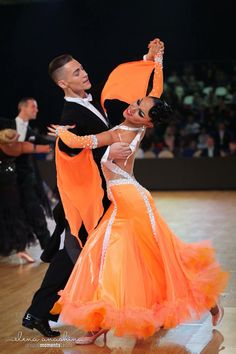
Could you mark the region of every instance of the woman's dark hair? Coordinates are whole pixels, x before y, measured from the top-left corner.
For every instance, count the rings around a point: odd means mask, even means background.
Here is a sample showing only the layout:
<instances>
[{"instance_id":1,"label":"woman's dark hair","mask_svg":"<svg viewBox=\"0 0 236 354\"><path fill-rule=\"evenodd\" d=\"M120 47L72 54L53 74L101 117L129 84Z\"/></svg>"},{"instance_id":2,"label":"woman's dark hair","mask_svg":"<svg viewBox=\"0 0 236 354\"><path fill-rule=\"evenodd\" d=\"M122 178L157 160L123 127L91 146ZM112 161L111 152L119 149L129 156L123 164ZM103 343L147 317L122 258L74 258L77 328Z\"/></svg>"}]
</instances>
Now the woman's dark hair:
<instances>
[{"instance_id":1,"label":"woman's dark hair","mask_svg":"<svg viewBox=\"0 0 236 354\"><path fill-rule=\"evenodd\" d=\"M169 123L169 122L171 118L172 110L171 108L165 101L155 97L149 96L153 100L154 104L154 106L149 110L148 114L152 121L152 122L154 125L165 124Z\"/></svg>"}]
</instances>

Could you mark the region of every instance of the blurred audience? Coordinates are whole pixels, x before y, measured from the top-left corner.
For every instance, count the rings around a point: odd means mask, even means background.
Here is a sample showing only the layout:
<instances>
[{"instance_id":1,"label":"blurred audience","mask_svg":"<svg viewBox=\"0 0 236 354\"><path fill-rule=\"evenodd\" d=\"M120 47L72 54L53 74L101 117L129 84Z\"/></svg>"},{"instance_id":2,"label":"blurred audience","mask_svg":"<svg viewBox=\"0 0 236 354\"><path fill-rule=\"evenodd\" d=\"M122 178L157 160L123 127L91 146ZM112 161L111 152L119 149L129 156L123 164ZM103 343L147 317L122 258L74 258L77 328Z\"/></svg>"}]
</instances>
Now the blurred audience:
<instances>
[{"instance_id":1,"label":"blurred audience","mask_svg":"<svg viewBox=\"0 0 236 354\"><path fill-rule=\"evenodd\" d=\"M206 148L202 150L202 152L200 156L205 157L211 157L209 158L220 156L220 152L218 148L215 143L214 137L209 135L208 134L207 141L207 146Z\"/></svg>"},{"instance_id":2,"label":"blurred audience","mask_svg":"<svg viewBox=\"0 0 236 354\"><path fill-rule=\"evenodd\" d=\"M235 148L236 144L236 63L221 63L217 64L211 63L198 63L194 64L179 65L169 74L165 74L164 93L162 97L173 107L173 114L171 122L167 127L160 127L153 129L143 141L140 147L139 158L156 157L195 157L236 156Z\"/></svg>"}]
</instances>

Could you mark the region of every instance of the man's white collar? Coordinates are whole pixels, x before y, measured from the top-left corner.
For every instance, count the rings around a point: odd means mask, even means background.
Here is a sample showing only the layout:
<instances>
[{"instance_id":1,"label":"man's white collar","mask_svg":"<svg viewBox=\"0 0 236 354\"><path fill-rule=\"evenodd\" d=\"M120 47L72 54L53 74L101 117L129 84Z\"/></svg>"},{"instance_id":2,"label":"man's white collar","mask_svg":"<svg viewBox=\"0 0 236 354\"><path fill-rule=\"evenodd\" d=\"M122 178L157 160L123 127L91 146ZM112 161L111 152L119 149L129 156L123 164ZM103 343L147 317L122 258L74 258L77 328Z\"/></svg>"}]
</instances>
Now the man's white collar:
<instances>
[{"instance_id":1,"label":"man's white collar","mask_svg":"<svg viewBox=\"0 0 236 354\"><path fill-rule=\"evenodd\" d=\"M24 120L19 116L17 116L16 119L19 123L23 125L28 126L29 122L30 121L26 121Z\"/></svg>"},{"instance_id":2,"label":"man's white collar","mask_svg":"<svg viewBox=\"0 0 236 354\"><path fill-rule=\"evenodd\" d=\"M64 99L68 102L82 103L86 104L92 101L93 99L91 94L87 94L87 96L83 98L81 97L71 97L65 96Z\"/></svg>"}]
</instances>

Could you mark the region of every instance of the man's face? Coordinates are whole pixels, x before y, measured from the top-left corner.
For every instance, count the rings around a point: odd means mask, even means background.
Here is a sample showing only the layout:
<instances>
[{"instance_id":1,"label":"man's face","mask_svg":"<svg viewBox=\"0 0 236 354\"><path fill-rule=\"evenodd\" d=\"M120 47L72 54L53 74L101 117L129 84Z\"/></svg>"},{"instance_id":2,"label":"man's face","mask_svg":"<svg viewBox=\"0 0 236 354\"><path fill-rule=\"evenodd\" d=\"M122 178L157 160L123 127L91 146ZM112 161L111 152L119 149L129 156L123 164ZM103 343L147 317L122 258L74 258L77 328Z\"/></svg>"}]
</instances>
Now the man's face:
<instances>
[{"instance_id":1,"label":"man's face","mask_svg":"<svg viewBox=\"0 0 236 354\"><path fill-rule=\"evenodd\" d=\"M36 101L34 100L28 100L26 103L22 104L21 108L21 112L24 116L25 117L29 120L31 120L36 119L36 118L38 111L38 106Z\"/></svg>"},{"instance_id":2,"label":"man's face","mask_svg":"<svg viewBox=\"0 0 236 354\"><path fill-rule=\"evenodd\" d=\"M79 62L73 59L64 66L61 78L62 79L58 81L58 85L66 91L66 94L69 94L74 95L72 94L80 95L85 91L91 88L91 84L89 80L88 75L82 66Z\"/></svg>"}]
</instances>

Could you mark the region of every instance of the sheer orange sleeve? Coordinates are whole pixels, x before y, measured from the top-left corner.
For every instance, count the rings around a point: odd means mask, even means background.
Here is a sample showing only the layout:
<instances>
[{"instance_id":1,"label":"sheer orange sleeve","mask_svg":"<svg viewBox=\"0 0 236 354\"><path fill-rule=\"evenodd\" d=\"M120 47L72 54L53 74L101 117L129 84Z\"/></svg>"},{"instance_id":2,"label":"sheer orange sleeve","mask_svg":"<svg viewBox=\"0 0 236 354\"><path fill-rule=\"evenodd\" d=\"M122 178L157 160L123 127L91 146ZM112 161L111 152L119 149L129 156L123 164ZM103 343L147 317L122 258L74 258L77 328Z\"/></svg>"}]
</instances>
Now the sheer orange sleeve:
<instances>
[{"instance_id":1,"label":"sheer orange sleeve","mask_svg":"<svg viewBox=\"0 0 236 354\"><path fill-rule=\"evenodd\" d=\"M162 57L156 57L154 73L153 82L153 86L151 91L149 94L149 96L151 96L159 98L161 97L163 90L163 72L162 61Z\"/></svg>"},{"instance_id":2,"label":"sheer orange sleeve","mask_svg":"<svg viewBox=\"0 0 236 354\"><path fill-rule=\"evenodd\" d=\"M157 61L138 61L126 63L120 65L113 70L108 79L103 89L101 96L101 103L104 109L104 104L105 100L110 99L117 99L124 102L130 104L138 99L146 96L148 86L150 77L154 69L153 88L150 94L148 94L159 98L163 91L163 81L162 58L157 58Z\"/></svg>"},{"instance_id":3,"label":"sheer orange sleeve","mask_svg":"<svg viewBox=\"0 0 236 354\"><path fill-rule=\"evenodd\" d=\"M74 134L74 133L70 132L62 126L60 126L56 129L56 133L59 137L65 144L71 148L95 149L98 147L106 146L111 145L114 141L114 135L115 134L110 131L106 131L96 135L92 135L80 136Z\"/></svg>"}]
</instances>

